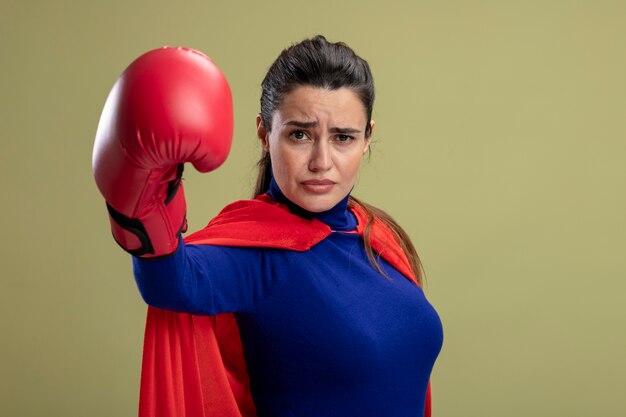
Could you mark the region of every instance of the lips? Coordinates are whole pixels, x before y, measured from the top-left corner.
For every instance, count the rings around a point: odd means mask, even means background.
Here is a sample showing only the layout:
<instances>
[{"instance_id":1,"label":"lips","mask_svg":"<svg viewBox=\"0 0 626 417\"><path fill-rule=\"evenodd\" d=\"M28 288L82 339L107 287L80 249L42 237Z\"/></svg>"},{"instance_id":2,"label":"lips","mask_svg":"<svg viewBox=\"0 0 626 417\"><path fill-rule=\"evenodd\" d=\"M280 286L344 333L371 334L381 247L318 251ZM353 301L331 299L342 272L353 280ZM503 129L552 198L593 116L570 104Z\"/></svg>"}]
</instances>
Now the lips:
<instances>
[{"instance_id":1,"label":"lips","mask_svg":"<svg viewBox=\"0 0 626 417\"><path fill-rule=\"evenodd\" d=\"M301 182L301 185L308 191L314 193L318 193L320 194L325 193L331 190L335 184L335 182L331 180L327 179L312 179L306 180Z\"/></svg>"},{"instance_id":2,"label":"lips","mask_svg":"<svg viewBox=\"0 0 626 417\"><path fill-rule=\"evenodd\" d=\"M312 180L307 180L302 182L302 184L307 185L330 185L334 184L334 181L326 179L310 179Z\"/></svg>"}]
</instances>

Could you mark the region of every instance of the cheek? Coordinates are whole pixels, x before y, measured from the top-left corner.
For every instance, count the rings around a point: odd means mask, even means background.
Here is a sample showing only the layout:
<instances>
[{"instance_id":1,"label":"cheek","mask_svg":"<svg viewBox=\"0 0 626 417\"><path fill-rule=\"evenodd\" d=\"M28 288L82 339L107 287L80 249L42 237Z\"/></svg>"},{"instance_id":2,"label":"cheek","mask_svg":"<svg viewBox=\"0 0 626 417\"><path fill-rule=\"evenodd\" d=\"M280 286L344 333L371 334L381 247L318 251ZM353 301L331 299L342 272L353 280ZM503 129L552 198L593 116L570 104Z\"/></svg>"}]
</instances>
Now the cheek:
<instances>
[{"instance_id":1,"label":"cheek","mask_svg":"<svg viewBox=\"0 0 626 417\"><path fill-rule=\"evenodd\" d=\"M272 160L273 171L276 178L284 183L291 179L303 169L304 159L301 155L288 147L278 145L280 146L271 147L270 155Z\"/></svg>"},{"instance_id":2,"label":"cheek","mask_svg":"<svg viewBox=\"0 0 626 417\"><path fill-rule=\"evenodd\" d=\"M352 176L352 177L356 176L359 170L360 166L363 156L360 151L350 155L347 159L345 163L346 170L346 174Z\"/></svg>"}]
</instances>

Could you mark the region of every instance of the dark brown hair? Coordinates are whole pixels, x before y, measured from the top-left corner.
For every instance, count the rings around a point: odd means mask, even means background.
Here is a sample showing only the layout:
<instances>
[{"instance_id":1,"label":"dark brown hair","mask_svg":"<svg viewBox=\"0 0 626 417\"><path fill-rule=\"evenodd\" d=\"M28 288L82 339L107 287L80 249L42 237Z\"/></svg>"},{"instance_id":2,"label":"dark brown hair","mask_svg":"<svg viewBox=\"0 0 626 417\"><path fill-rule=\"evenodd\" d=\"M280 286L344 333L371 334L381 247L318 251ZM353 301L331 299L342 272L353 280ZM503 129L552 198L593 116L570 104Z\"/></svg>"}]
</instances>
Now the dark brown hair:
<instances>
[{"instance_id":1,"label":"dark brown hair","mask_svg":"<svg viewBox=\"0 0 626 417\"><path fill-rule=\"evenodd\" d=\"M284 49L269 69L262 83L262 92L260 102L260 114L263 124L268 132L271 130L273 113L281 106L284 96L299 86L309 86L333 90L346 87L355 92L363 104L366 114L365 138L371 137L371 118L375 95L373 78L368 63L343 42L330 43L325 37L318 35ZM379 272L383 273L371 246L370 233L374 219L381 221L390 229L409 261L412 270L418 282L422 285L423 275L420 260L408 235L387 213L373 206L363 202L351 196L348 204L351 207L357 204L361 205L367 213L368 218L363 237L368 259ZM264 151L258 163L258 173L254 193L254 198L268 191L272 174L271 161L269 152Z\"/></svg>"}]
</instances>

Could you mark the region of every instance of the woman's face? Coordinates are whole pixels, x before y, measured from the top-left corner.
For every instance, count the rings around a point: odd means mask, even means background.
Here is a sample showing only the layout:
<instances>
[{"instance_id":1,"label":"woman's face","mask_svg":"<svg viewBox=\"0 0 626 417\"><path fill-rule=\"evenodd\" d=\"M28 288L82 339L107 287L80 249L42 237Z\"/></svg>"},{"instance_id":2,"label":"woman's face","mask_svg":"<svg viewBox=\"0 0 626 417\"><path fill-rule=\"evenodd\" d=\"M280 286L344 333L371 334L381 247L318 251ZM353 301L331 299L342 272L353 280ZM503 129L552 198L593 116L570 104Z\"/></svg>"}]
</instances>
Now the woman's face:
<instances>
[{"instance_id":1,"label":"woman's face","mask_svg":"<svg viewBox=\"0 0 626 417\"><path fill-rule=\"evenodd\" d=\"M307 86L299 86L284 97L282 104L273 114L271 130L267 130L259 116L257 116L257 133L264 149L270 153L274 178L285 196L300 207L311 212L321 212L331 209L349 193L355 184L361 160L369 148L370 138L365 138L366 115L365 108L356 94L348 88L330 90ZM372 131L375 123L371 122Z\"/></svg>"}]
</instances>

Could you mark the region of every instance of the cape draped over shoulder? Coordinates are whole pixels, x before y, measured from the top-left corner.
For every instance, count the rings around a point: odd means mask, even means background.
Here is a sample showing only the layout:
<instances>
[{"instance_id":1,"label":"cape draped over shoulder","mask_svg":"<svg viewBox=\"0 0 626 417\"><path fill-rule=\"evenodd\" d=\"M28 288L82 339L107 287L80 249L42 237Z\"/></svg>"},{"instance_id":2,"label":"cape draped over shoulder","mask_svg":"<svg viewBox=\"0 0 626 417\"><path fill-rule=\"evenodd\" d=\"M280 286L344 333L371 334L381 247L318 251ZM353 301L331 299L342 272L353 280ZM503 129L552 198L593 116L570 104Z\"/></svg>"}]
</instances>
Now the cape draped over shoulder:
<instances>
[{"instance_id":1,"label":"cape draped over shoulder","mask_svg":"<svg viewBox=\"0 0 626 417\"><path fill-rule=\"evenodd\" d=\"M256 417L256 410L252 399L239 331L235 317L232 313L202 316L148 307L143 353L139 408L139 417ZM308 220L291 213L287 206L276 202L265 193L253 200L241 200L226 206L205 228L186 237L185 243L243 247L274 248L297 251L306 251L332 233L329 226L316 219ZM370 237L373 250L406 277L417 284L407 259L391 232L382 221L374 219ZM357 231L362 237L367 219L367 212L358 204L351 208L357 219ZM424 416L431 417L431 396L429 383L427 393Z\"/></svg>"}]
</instances>

